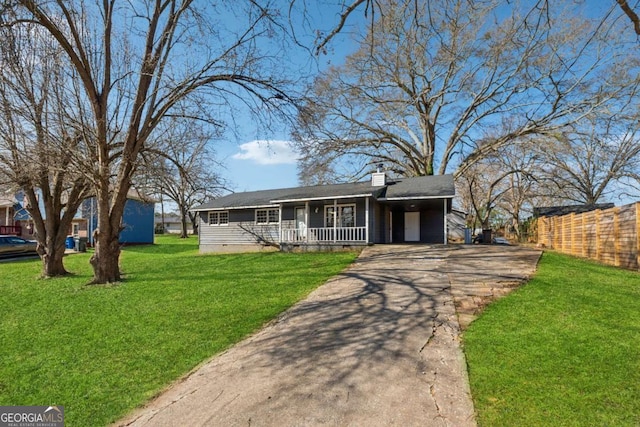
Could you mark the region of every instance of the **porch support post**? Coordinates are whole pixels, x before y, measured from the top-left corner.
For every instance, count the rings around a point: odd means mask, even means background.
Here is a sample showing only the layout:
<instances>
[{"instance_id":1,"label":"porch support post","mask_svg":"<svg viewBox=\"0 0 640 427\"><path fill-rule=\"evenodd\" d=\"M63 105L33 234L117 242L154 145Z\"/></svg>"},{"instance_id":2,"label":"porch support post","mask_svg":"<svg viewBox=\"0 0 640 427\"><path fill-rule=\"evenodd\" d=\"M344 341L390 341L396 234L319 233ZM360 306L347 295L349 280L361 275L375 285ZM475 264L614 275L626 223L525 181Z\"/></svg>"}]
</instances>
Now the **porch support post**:
<instances>
[{"instance_id":1,"label":"porch support post","mask_svg":"<svg viewBox=\"0 0 640 427\"><path fill-rule=\"evenodd\" d=\"M369 218L370 218L369 214L370 204L369 197L366 197L365 200L365 239L366 243L369 243Z\"/></svg>"},{"instance_id":2,"label":"porch support post","mask_svg":"<svg viewBox=\"0 0 640 427\"><path fill-rule=\"evenodd\" d=\"M309 203L307 200L305 203L305 227L303 239L304 241L308 241L308 237L309 231L308 233L309 225Z\"/></svg>"},{"instance_id":3,"label":"porch support post","mask_svg":"<svg viewBox=\"0 0 640 427\"><path fill-rule=\"evenodd\" d=\"M10 220L10 209L11 208L7 207L5 209L5 225L10 226L8 225L13 225L9 222Z\"/></svg>"},{"instance_id":4,"label":"porch support post","mask_svg":"<svg viewBox=\"0 0 640 427\"><path fill-rule=\"evenodd\" d=\"M447 244L448 240L447 225L447 198L443 199L444 203L443 211L444 233L444 244Z\"/></svg>"},{"instance_id":5,"label":"porch support post","mask_svg":"<svg viewBox=\"0 0 640 427\"><path fill-rule=\"evenodd\" d=\"M337 237L337 221L338 217L337 212L338 214L337 207L337 199L334 199L334 208L333 227L333 241L335 244Z\"/></svg>"},{"instance_id":6,"label":"porch support post","mask_svg":"<svg viewBox=\"0 0 640 427\"><path fill-rule=\"evenodd\" d=\"M282 211L283 205L281 204L283 203L279 204L279 242L280 246L283 242L284 241L282 233Z\"/></svg>"}]
</instances>

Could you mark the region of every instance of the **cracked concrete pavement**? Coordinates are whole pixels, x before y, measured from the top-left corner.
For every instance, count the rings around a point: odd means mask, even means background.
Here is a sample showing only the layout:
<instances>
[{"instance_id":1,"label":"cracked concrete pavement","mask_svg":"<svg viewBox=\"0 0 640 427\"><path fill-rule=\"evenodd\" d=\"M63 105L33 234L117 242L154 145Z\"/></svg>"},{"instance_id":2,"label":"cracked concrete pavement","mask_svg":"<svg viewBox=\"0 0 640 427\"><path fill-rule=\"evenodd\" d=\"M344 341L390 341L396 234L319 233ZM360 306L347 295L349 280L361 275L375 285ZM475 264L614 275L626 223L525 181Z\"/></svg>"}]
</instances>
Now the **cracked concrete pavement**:
<instances>
[{"instance_id":1,"label":"cracked concrete pavement","mask_svg":"<svg viewBox=\"0 0 640 427\"><path fill-rule=\"evenodd\" d=\"M460 346L460 329L456 306L462 311L466 325L489 299L501 295L533 273L540 253L531 249L512 247L417 245L378 245L366 248L352 266L320 287L265 328L204 364L171 386L157 397L116 424L120 426L388 426L475 426L474 411L469 389L464 356Z\"/></svg>"}]
</instances>

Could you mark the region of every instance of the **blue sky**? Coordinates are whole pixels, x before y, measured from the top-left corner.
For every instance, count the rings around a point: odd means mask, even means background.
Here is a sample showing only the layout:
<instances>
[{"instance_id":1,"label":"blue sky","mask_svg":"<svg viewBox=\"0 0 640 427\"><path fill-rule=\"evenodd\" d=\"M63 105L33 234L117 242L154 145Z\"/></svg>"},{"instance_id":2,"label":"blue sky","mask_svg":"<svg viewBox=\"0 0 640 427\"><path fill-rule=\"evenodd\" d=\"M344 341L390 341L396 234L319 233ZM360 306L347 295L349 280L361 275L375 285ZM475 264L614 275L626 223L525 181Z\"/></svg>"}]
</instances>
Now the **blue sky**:
<instances>
[{"instance_id":1,"label":"blue sky","mask_svg":"<svg viewBox=\"0 0 640 427\"><path fill-rule=\"evenodd\" d=\"M297 155L290 147L289 142L285 139L273 140L251 140L240 144L228 143L218 147L218 155L225 168L221 174L229 181L229 185L235 192L292 187L298 184L296 160Z\"/></svg>"},{"instance_id":2,"label":"blue sky","mask_svg":"<svg viewBox=\"0 0 640 427\"><path fill-rule=\"evenodd\" d=\"M215 141L214 144L218 159L224 167L220 172L234 192L293 187L298 186L296 154L289 145L289 130L284 123L278 129L267 132L255 123L250 116L242 119L234 118L242 129L234 129L236 135L225 141ZM291 51L287 52L293 68L299 67L310 72L324 69L331 64L340 64L347 55L357 49L357 45L353 40L353 34L365 20L364 11L356 11L349 19L341 32L335 37L327 48L327 53L319 56L315 60L304 49L293 46ZM306 1L298 4L305 5L306 19L299 19L300 23L295 28L297 38L304 45L312 47L316 36L315 30L329 32L339 20L340 2L336 2L333 11L329 6L331 2Z\"/></svg>"},{"instance_id":3,"label":"blue sky","mask_svg":"<svg viewBox=\"0 0 640 427\"><path fill-rule=\"evenodd\" d=\"M235 129L235 136L225 141L215 141L215 150L224 168L219 172L227 181L230 189L236 192L298 186L296 154L288 144L289 132L284 123L279 129L268 133L262 129L248 116L236 121L242 129ZM315 65L308 53L299 48L299 55L295 54L296 48L289 52L291 62L301 67L315 68L321 70L329 64L340 64L346 55L354 51L358 47L353 40L353 33L367 24L363 9L351 14L343 31L334 38L328 47L328 54L319 56ZM296 27L296 34L301 42L311 47L315 38L314 29L327 31L338 22L339 6L332 10L325 7L332 2L322 2L306 1L308 20ZM611 5L607 3L606 5L589 5L585 10L598 16L602 16Z\"/></svg>"}]
</instances>

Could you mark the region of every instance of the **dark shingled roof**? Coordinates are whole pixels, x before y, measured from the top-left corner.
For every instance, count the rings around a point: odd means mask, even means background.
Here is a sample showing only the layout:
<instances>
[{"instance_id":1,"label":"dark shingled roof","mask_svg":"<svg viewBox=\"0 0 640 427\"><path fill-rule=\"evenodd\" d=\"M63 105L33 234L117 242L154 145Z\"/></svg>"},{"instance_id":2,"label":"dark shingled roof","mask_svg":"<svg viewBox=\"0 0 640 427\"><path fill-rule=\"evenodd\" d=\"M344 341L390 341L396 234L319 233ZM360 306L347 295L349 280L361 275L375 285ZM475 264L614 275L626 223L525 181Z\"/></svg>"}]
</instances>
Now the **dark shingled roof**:
<instances>
[{"instance_id":1,"label":"dark shingled roof","mask_svg":"<svg viewBox=\"0 0 640 427\"><path fill-rule=\"evenodd\" d=\"M397 200L453 197L455 193L452 175L442 175L395 179L389 179L386 186L372 186L370 181L365 181L353 183L324 185L234 193L212 200L193 209L193 211L200 211L220 209L232 209L274 206L282 202L357 197L373 196L381 200Z\"/></svg>"},{"instance_id":2,"label":"dark shingled roof","mask_svg":"<svg viewBox=\"0 0 640 427\"><path fill-rule=\"evenodd\" d=\"M381 199L391 200L396 199L416 199L453 197L455 194L453 175L436 175L434 176L424 176L400 179L395 182L388 185L385 196Z\"/></svg>"},{"instance_id":3,"label":"dark shingled roof","mask_svg":"<svg viewBox=\"0 0 640 427\"><path fill-rule=\"evenodd\" d=\"M357 196L372 196L384 190L385 186L372 186L370 181L363 182L303 187L289 189L285 194L279 197L272 199L275 202L306 200L318 200L336 198L341 198Z\"/></svg>"},{"instance_id":4,"label":"dark shingled roof","mask_svg":"<svg viewBox=\"0 0 640 427\"><path fill-rule=\"evenodd\" d=\"M551 216L560 216L572 213L582 213L591 211L599 209L609 209L615 207L614 203L605 203L603 204L589 204L579 205L561 206L541 207L537 207L533 209L534 217Z\"/></svg>"}]
</instances>

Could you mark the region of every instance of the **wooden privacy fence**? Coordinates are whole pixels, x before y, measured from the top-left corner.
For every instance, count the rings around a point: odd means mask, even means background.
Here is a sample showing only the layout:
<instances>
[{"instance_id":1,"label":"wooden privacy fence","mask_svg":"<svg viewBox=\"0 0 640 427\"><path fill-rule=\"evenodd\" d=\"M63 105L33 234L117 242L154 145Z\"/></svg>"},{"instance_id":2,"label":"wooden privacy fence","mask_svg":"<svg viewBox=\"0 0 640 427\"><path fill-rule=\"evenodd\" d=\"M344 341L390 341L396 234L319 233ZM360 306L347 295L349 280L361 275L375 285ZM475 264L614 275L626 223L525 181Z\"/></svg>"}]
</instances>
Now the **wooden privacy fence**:
<instances>
[{"instance_id":1,"label":"wooden privacy fence","mask_svg":"<svg viewBox=\"0 0 640 427\"><path fill-rule=\"evenodd\" d=\"M638 250L640 246L640 202L632 204L603 210L596 210L578 214L574 213L562 216L538 217L538 243L567 254L591 258L609 264L635 270L640 269L640 262Z\"/></svg>"}]
</instances>

